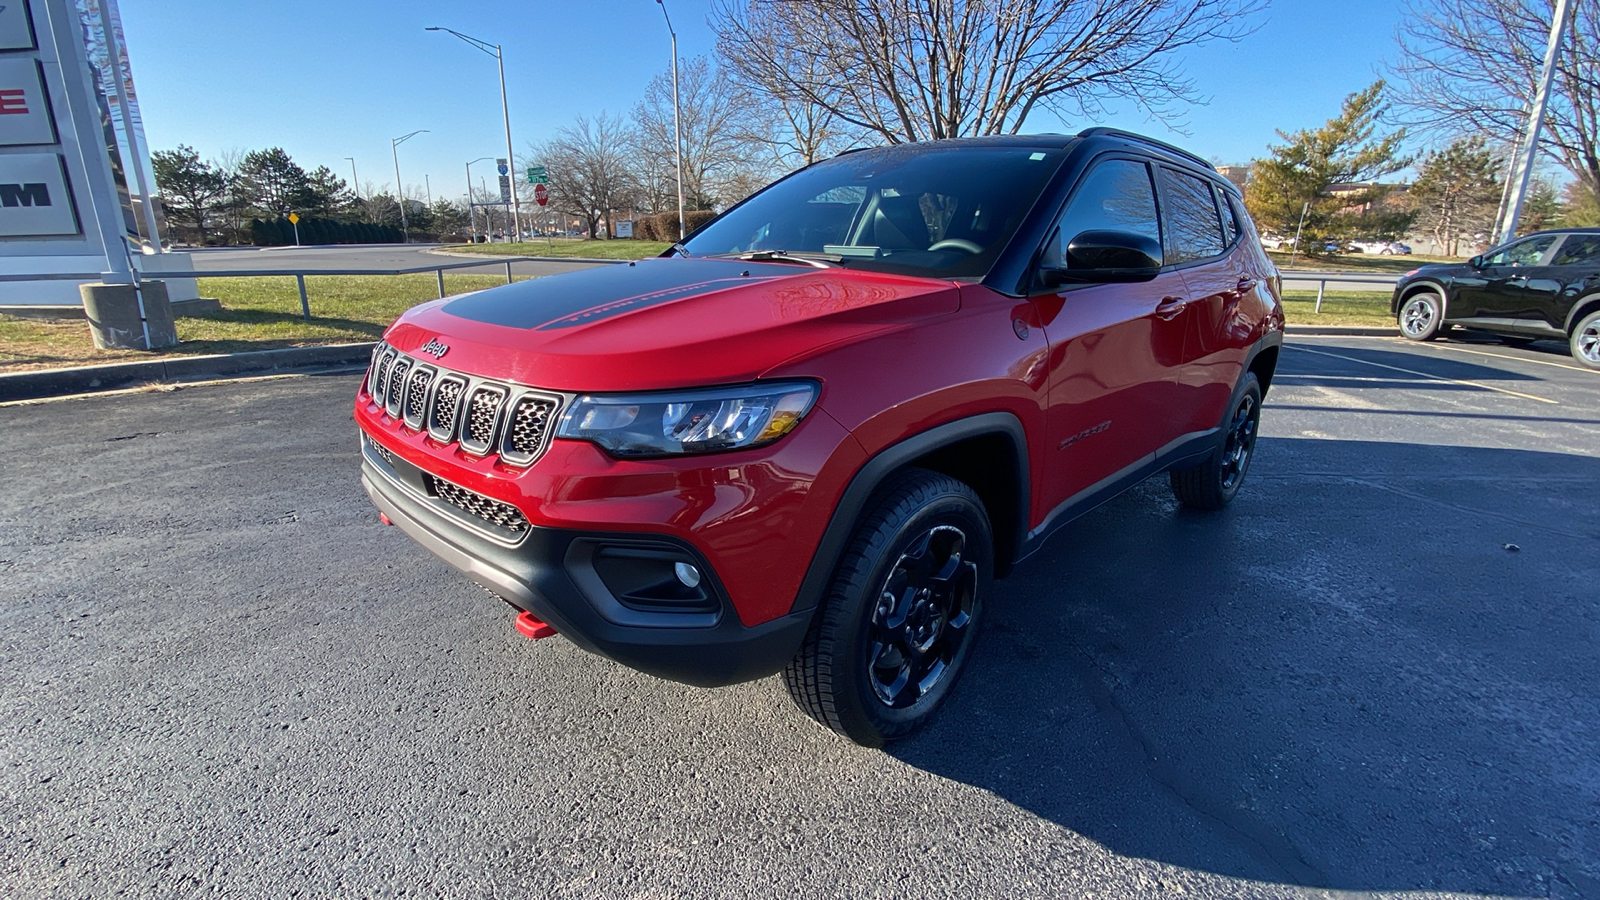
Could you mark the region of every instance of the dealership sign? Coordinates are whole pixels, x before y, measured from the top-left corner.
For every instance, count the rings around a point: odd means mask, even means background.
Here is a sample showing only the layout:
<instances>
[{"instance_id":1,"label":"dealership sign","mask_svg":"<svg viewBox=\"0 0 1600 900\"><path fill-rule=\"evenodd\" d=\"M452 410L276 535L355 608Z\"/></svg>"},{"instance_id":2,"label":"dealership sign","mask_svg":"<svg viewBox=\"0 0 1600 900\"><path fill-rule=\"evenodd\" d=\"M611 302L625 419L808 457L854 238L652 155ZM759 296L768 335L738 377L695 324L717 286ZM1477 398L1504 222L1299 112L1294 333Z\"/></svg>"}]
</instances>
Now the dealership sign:
<instances>
[{"instance_id":1,"label":"dealership sign","mask_svg":"<svg viewBox=\"0 0 1600 900\"><path fill-rule=\"evenodd\" d=\"M0 51L17 50L33 50L36 46L27 0L7 0L0 4Z\"/></svg>"},{"instance_id":2,"label":"dealership sign","mask_svg":"<svg viewBox=\"0 0 1600 900\"><path fill-rule=\"evenodd\" d=\"M0 155L0 237L78 235L80 229L61 156L54 153Z\"/></svg>"},{"instance_id":3,"label":"dealership sign","mask_svg":"<svg viewBox=\"0 0 1600 900\"><path fill-rule=\"evenodd\" d=\"M57 143L57 135L46 95L40 64L35 58L0 58L0 145L48 145Z\"/></svg>"}]
</instances>

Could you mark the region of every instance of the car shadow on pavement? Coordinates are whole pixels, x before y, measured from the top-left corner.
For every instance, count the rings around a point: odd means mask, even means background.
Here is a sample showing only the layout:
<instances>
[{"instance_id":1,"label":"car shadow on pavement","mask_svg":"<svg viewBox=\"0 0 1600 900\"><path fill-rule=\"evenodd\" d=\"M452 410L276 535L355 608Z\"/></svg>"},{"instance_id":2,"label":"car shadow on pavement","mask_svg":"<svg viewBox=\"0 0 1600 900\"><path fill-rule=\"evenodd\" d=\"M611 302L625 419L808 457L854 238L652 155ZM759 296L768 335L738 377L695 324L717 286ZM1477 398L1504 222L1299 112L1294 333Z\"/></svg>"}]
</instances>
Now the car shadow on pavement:
<instances>
[{"instance_id":1,"label":"car shadow on pavement","mask_svg":"<svg viewBox=\"0 0 1600 900\"><path fill-rule=\"evenodd\" d=\"M1227 511L1202 515L1177 508L1163 478L1153 479L1068 527L992 592L986 629L973 663L939 722L888 751L909 765L981 788L1125 855L1234 877L1346 890L1431 890L1561 897L1600 897L1600 618L1595 601L1600 510L1572 499L1600 483L1600 460L1569 454L1358 441L1263 439L1245 490Z\"/></svg>"},{"instance_id":2,"label":"car shadow on pavement","mask_svg":"<svg viewBox=\"0 0 1600 900\"><path fill-rule=\"evenodd\" d=\"M1542 380L1538 376L1514 371L1503 367L1439 355L1428 355L1369 347L1326 346L1295 341L1287 346L1291 352L1285 356L1290 363L1283 372L1312 373L1334 378L1363 377L1365 387L1387 387L1447 389L1455 386L1434 379L1479 382L1536 382ZM1420 383L1413 377L1419 374L1433 377Z\"/></svg>"}]
</instances>

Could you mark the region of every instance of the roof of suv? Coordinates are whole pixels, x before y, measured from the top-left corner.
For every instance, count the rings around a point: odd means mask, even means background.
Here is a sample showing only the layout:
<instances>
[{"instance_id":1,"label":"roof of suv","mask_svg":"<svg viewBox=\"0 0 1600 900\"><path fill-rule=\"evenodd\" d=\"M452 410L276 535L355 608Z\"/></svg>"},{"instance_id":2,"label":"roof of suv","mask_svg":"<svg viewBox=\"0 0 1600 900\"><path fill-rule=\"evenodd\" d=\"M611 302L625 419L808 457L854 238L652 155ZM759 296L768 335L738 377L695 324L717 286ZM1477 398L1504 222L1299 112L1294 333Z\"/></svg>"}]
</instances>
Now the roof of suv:
<instances>
[{"instance_id":1,"label":"roof of suv","mask_svg":"<svg viewBox=\"0 0 1600 900\"><path fill-rule=\"evenodd\" d=\"M1214 165L1198 155L1168 143L1136 133L1104 126L1087 128L1074 136L1054 133L997 135L943 139L930 142L916 142L925 149L929 144L973 146L991 146L1048 149L1067 149L1083 139L1097 138L1137 145L1141 150L1154 150L1175 156L1188 163L1209 171L1215 172ZM859 148L844 151L841 155L869 150L883 150L907 145L890 145L889 147Z\"/></svg>"}]
</instances>

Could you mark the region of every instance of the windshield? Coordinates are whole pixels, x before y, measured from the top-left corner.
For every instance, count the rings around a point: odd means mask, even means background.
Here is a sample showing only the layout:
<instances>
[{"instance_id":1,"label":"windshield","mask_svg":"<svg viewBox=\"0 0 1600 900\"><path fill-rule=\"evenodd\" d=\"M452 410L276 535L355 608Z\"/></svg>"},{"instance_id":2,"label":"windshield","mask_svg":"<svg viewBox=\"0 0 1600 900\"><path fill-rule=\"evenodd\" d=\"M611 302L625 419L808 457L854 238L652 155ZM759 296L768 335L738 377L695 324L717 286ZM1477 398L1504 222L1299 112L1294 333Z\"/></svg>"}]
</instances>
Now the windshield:
<instances>
[{"instance_id":1,"label":"windshield","mask_svg":"<svg viewBox=\"0 0 1600 900\"><path fill-rule=\"evenodd\" d=\"M859 151L812 166L762 191L694 235L684 247L691 256L713 256L768 251L820 254L847 267L935 277L982 277L1005 247L1064 156L1065 150L927 144Z\"/></svg>"}]
</instances>

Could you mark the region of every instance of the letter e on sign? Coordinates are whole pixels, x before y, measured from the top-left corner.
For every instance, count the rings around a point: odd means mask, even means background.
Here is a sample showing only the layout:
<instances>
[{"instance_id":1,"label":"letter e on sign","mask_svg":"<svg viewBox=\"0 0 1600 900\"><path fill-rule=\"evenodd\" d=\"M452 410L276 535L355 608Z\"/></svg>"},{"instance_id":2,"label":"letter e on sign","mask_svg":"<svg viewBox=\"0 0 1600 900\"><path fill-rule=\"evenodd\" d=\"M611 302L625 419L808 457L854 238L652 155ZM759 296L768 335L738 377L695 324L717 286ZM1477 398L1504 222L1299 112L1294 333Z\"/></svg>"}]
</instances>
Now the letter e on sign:
<instances>
[{"instance_id":1,"label":"letter e on sign","mask_svg":"<svg viewBox=\"0 0 1600 900\"><path fill-rule=\"evenodd\" d=\"M39 64L36 60L25 58L0 58L0 145L12 146L53 144L58 142Z\"/></svg>"}]
</instances>

